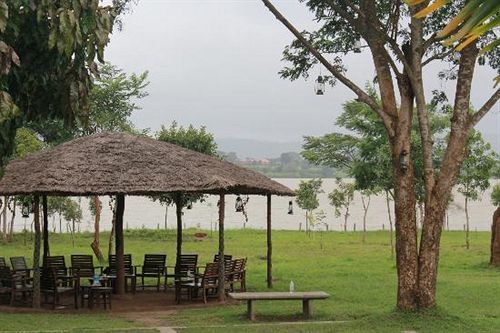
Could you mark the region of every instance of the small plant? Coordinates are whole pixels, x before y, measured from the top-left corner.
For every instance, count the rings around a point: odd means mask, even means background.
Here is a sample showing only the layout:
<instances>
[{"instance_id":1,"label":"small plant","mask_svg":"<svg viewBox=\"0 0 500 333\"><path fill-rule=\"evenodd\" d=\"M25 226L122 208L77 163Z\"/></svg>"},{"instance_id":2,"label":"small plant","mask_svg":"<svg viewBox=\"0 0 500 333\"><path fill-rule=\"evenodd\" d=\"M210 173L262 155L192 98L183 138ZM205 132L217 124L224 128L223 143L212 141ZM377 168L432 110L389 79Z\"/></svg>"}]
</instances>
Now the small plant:
<instances>
[{"instance_id":1,"label":"small plant","mask_svg":"<svg viewBox=\"0 0 500 333\"><path fill-rule=\"evenodd\" d=\"M347 231L347 223L350 212L349 210L351 205L354 198L355 184L345 183L339 178L336 179L337 188L332 191L328 196L330 203L335 209L335 215L338 219L342 214L344 217L344 231Z\"/></svg>"},{"instance_id":2,"label":"small plant","mask_svg":"<svg viewBox=\"0 0 500 333\"><path fill-rule=\"evenodd\" d=\"M310 222L314 219L313 214L314 209L318 208L319 206L318 194L323 192L321 188L322 184L322 179L312 179L307 181L301 181L298 188L296 201L299 207L306 211L305 217L306 227L306 232L309 232L309 226Z\"/></svg>"}]
</instances>

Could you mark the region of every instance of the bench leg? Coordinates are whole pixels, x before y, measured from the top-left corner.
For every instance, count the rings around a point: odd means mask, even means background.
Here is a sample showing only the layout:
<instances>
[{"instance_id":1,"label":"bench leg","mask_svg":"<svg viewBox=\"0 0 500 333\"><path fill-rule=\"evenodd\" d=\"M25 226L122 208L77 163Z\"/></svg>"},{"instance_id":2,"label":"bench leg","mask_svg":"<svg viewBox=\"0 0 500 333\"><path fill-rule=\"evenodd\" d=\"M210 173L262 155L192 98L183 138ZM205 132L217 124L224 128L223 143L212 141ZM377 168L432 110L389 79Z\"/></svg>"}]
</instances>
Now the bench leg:
<instances>
[{"instance_id":1,"label":"bench leg","mask_svg":"<svg viewBox=\"0 0 500 333\"><path fill-rule=\"evenodd\" d=\"M308 319L312 317L312 307L310 301L311 300L303 300L303 313L304 317Z\"/></svg>"},{"instance_id":2,"label":"bench leg","mask_svg":"<svg viewBox=\"0 0 500 333\"><path fill-rule=\"evenodd\" d=\"M247 306L248 318L249 320L254 321L255 319L255 308L254 303L256 303L252 300L248 300L247 302Z\"/></svg>"}]
</instances>

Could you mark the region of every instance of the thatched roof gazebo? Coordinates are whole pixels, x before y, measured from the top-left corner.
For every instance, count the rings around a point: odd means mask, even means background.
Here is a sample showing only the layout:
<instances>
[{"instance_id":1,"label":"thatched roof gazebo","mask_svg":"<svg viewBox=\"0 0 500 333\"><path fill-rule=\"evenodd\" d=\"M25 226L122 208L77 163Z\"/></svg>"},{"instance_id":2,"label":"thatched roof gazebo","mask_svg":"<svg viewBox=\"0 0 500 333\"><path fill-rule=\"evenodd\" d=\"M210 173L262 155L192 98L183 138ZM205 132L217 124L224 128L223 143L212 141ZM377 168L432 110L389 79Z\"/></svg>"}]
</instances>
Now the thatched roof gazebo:
<instances>
[{"instance_id":1,"label":"thatched roof gazebo","mask_svg":"<svg viewBox=\"0 0 500 333\"><path fill-rule=\"evenodd\" d=\"M146 137L123 133L101 133L74 140L24 158L12 161L6 167L4 176L0 181L0 195L35 195L35 229L40 235L40 224L38 210L40 195L43 199L44 219L44 255L48 254L48 241L47 196L74 196L113 195L117 197L116 221L117 293L124 293L123 240L123 215L125 204L125 195L141 195L176 194L178 234L178 256L182 239L182 195L188 193L215 194L220 196L219 215L219 254L223 259L224 249L224 200L226 194L267 195L268 273L268 285L272 287L271 206L271 195L290 196L296 195L292 190L258 173L192 150ZM35 254L34 261L34 269L38 267L39 259ZM222 275L225 260L220 260ZM38 236L38 249L40 240Z\"/></svg>"}]
</instances>

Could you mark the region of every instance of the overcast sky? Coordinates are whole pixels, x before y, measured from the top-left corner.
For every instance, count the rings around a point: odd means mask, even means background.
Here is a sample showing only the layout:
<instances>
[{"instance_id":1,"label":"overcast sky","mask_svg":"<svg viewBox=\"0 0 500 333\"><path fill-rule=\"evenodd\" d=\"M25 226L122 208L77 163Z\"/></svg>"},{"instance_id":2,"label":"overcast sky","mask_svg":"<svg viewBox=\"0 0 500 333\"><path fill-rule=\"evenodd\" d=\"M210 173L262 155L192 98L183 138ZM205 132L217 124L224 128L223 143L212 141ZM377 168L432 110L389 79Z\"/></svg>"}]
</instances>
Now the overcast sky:
<instances>
[{"instance_id":1,"label":"overcast sky","mask_svg":"<svg viewBox=\"0 0 500 333\"><path fill-rule=\"evenodd\" d=\"M333 131L335 119L340 112L342 103L356 96L341 85L328 89L324 96L314 95L312 80L299 80L292 82L280 79L277 73L284 64L280 61L283 47L293 39L291 35L258 0L201 0L197 1L141 0L124 19L123 31L113 34L105 59L129 72L150 71L149 96L139 103L144 108L134 114L133 121L138 127L156 130L163 124L168 124L175 120L184 125L204 125L219 138L242 138L281 142L298 141L305 135L320 135ZM373 79L374 73L369 53L347 56L345 60L350 77L360 85ZM296 0L282 1L274 0L275 5L300 29L313 27L312 17L305 7ZM473 104L478 108L492 93L494 72L479 66L473 88ZM491 134L500 132L500 103L480 124L478 128ZM428 75L426 82L428 90L444 88L451 92L455 82L441 83L433 75ZM313 75L319 74L319 68Z\"/></svg>"}]
</instances>

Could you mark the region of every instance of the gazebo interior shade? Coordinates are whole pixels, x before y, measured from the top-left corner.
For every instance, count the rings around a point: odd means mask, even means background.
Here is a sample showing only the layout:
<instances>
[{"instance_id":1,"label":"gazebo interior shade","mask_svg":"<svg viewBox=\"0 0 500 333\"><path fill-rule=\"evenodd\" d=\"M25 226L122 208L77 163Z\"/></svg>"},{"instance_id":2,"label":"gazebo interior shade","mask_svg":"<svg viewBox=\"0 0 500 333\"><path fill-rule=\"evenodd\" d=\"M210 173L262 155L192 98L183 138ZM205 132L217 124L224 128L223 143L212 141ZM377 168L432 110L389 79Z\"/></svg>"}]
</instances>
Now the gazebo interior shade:
<instances>
[{"instance_id":1,"label":"gazebo interior shade","mask_svg":"<svg viewBox=\"0 0 500 333\"><path fill-rule=\"evenodd\" d=\"M295 192L283 185L259 173L210 156L174 145L149 138L125 133L112 133L106 132L76 139L47 150L10 162L6 168L4 176L0 181L0 195L36 194L41 195L72 195L76 196L125 194L130 195L147 195L167 193L248 194L294 196Z\"/></svg>"}]
</instances>

